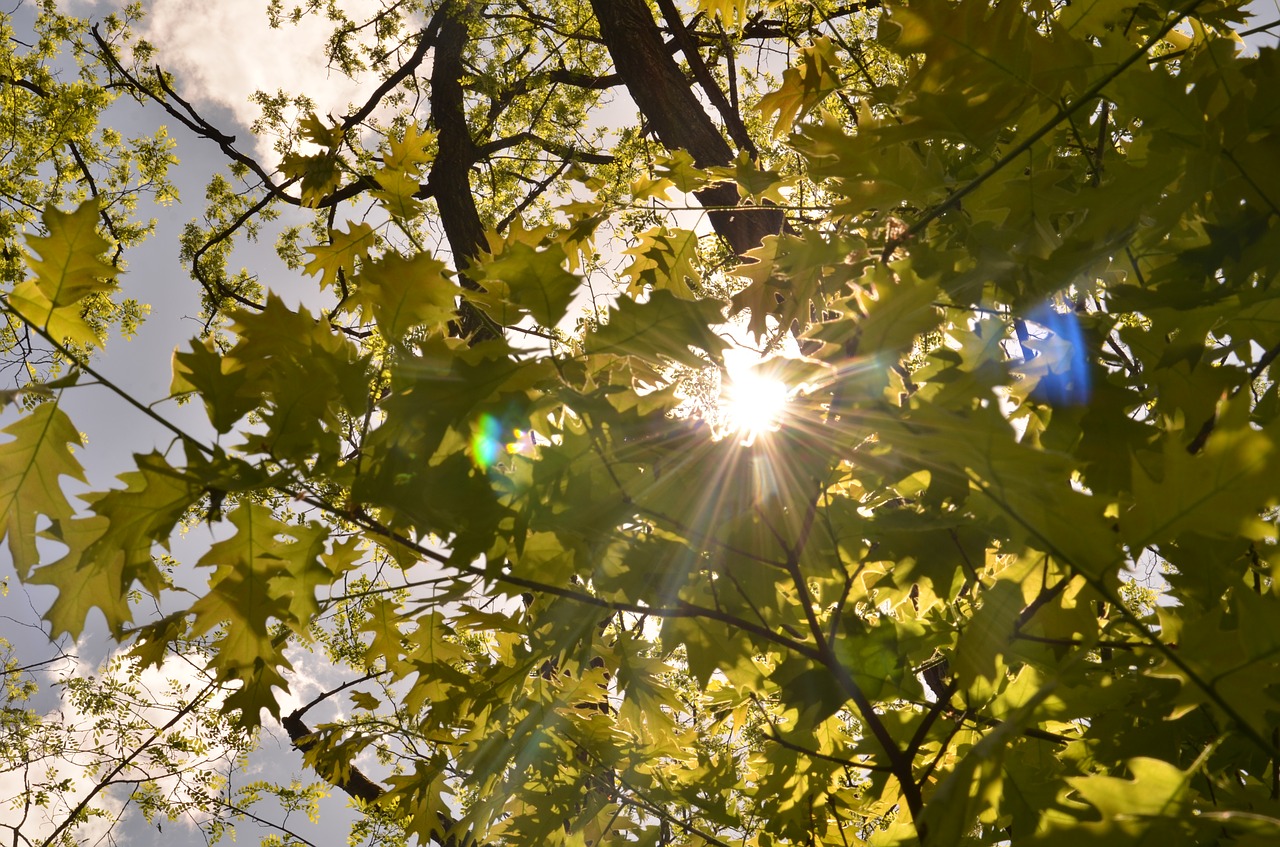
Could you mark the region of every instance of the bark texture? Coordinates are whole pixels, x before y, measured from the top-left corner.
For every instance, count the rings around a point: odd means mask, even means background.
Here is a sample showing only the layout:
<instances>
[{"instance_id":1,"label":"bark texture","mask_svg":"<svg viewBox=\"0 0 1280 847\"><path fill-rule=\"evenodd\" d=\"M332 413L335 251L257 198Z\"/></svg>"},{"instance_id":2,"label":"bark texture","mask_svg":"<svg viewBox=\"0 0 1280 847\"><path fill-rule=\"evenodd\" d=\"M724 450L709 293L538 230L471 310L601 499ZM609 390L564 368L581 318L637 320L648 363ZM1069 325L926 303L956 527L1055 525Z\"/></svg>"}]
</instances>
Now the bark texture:
<instances>
[{"instance_id":1,"label":"bark texture","mask_svg":"<svg viewBox=\"0 0 1280 847\"><path fill-rule=\"evenodd\" d=\"M470 173L481 154L471 135L466 116L462 78L464 74L463 55L470 36L465 19L483 4L451 2L444 5L435 15L442 16L433 54L430 82L430 102L432 118L437 132L438 152L429 174L429 185L438 207L442 225L464 287L479 291L480 286L467 276L466 268L487 246L485 231L477 209L470 181ZM498 335L474 307L464 301L458 319L458 334L477 342L493 338Z\"/></svg>"},{"instance_id":2,"label":"bark texture","mask_svg":"<svg viewBox=\"0 0 1280 847\"><path fill-rule=\"evenodd\" d=\"M733 152L698 100L663 40L661 32L645 0L590 0L602 37L608 48L618 74L650 127L665 147L689 151L698 167L727 166L734 158ZM780 209L762 208L713 211L708 213L715 231L728 241L735 253L740 255L758 246L766 235L780 233L786 223ZM699 202L708 207L735 206L739 200L736 185L720 185L696 193Z\"/></svg>"}]
</instances>

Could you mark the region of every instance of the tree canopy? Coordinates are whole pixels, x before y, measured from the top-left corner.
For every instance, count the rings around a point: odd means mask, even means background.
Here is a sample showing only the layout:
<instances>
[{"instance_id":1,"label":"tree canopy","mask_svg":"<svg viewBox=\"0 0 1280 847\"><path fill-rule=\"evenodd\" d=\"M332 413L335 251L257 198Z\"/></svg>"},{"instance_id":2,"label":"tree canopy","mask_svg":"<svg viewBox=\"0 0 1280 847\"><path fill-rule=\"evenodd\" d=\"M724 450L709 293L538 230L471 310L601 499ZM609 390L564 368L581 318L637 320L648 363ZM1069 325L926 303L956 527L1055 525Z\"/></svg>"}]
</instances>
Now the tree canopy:
<instances>
[{"instance_id":1,"label":"tree canopy","mask_svg":"<svg viewBox=\"0 0 1280 847\"><path fill-rule=\"evenodd\" d=\"M46 616L51 636L76 638L97 614L126 649L127 676L182 655L201 669L205 686L171 693L179 718L198 712L239 752L265 723L284 727L302 767L361 810L352 839L449 847L646 845L1273 844L1280 835L1280 553L1280 398L1270 370L1280 343L1280 53L1241 42L1255 27L1237 0L919 0L841 3L830 0L403 0L373 4L270 2L272 25L327 20L329 67L363 82L367 97L340 114L316 114L306 91L260 92L256 138L274 138L273 154L208 119L135 32L140 8L82 23L43 3L36 47L4 38L0 232L8 356L29 366L3 397L20 409L0 446L0 524L21 579L59 590ZM110 328L142 317L120 263L148 227L130 216L139 191L169 191L166 135L124 140L103 109L123 93L216 146L228 162L179 248L203 301L204 331L175 351L168 396L132 396L94 359ZM89 383L109 388L172 435L105 491L69 499L63 478L82 479L80 434L60 402ZM69 843L100 797L125 785L152 816L199 810L209 836L254 813L217 778L164 797L140 763L159 737L139 730L47 838ZM303 663L340 665L347 681L297 710L280 705ZM272 231L291 273L278 278L231 266L236 243ZM201 522L224 529L197 562L166 554L174 537ZM204 430L180 427L169 412L184 400L208 411ZM304 809L319 789L254 787ZM302 275L312 287L299 303L279 294ZM320 704L340 705L334 722L313 719ZM292 206L308 223L274 222Z\"/></svg>"}]
</instances>

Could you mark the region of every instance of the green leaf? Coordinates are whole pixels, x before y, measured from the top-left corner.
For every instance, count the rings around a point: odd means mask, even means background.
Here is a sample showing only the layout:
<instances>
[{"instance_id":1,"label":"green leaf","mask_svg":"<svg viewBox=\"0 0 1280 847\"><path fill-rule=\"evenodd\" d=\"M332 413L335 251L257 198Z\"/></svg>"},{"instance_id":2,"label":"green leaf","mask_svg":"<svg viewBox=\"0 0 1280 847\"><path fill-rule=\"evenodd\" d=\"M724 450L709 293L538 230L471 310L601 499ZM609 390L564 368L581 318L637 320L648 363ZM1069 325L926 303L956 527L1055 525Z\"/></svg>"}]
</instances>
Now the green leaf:
<instances>
[{"instance_id":1,"label":"green leaf","mask_svg":"<svg viewBox=\"0 0 1280 847\"><path fill-rule=\"evenodd\" d=\"M660 183L669 184L681 192L687 194L697 191L713 181L707 171L696 167L693 156L685 149L677 149L657 158L656 171Z\"/></svg>"},{"instance_id":2,"label":"green leaf","mask_svg":"<svg viewBox=\"0 0 1280 847\"><path fill-rule=\"evenodd\" d=\"M815 332L812 336L827 342L856 341L856 353L866 356L883 354L898 355L912 347L919 335L936 327L942 317L935 304L940 291L933 282L920 278L905 261L889 266L877 264L868 273L862 290L847 301L845 308L852 310L855 320L845 319Z\"/></svg>"},{"instance_id":3,"label":"green leaf","mask_svg":"<svg viewBox=\"0 0 1280 847\"><path fill-rule=\"evenodd\" d=\"M767 317L774 316L778 329L789 330L795 322L800 327L809 324L812 316L822 314L827 308L829 298L847 293L847 284L855 277L856 269L845 261L860 246L857 240L839 236L833 238L822 232L809 230L800 235L766 236L760 247L747 252L743 258L754 261L737 266L733 272L750 280L750 284L731 298L730 316L749 311L748 329L759 339L769 332Z\"/></svg>"},{"instance_id":4,"label":"green leaf","mask_svg":"<svg viewBox=\"0 0 1280 847\"><path fill-rule=\"evenodd\" d=\"M663 225L639 234L640 244L622 251L635 258L624 272L631 280L627 290L632 297L641 296L647 289L668 290L685 299L695 299L695 289L701 286L701 276L694 264L698 259L698 236L691 230L670 230Z\"/></svg>"},{"instance_id":5,"label":"green leaf","mask_svg":"<svg viewBox=\"0 0 1280 847\"><path fill-rule=\"evenodd\" d=\"M340 273L350 282L356 260L365 260L369 252L377 243L377 237L372 227L365 222L355 223L348 221L348 231L343 233L336 229L329 230L330 243L306 248L315 258L304 266L303 271L309 275L321 274L321 287L337 286Z\"/></svg>"},{"instance_id":6,"label":"green leaf","mask_svg":"<svg viewBox=\"0 0 1280 847\"><path fill-rule=\"evenodd\" d=\"M59 478L65 476L84 482L83 468L67 445L82 446L80 434L56 402L46 402L23 416L3 431L14 439L0 446L0 516L15 568L25 575L40 560L36 545L38 519L42 516L57 524L71 520L74 511L61 490Z\"/></svg>"},{"instance_id":7,"label":"green leaf","mask_svg":"<svg viewBox=\"0 0 1280 847\"><path fill-rule=\"evenodd\" d=\"M338 147L343 141L346 133L339 123L328 127L313 110L301 119L299 123L300 134L302 138L318 146L330 149Z\"/></svg>"},{"instance_id":8,"label":"green leaf","mask_svg":"<svg viewBox=\"0 0 1280 847\"><path fill-rule=\"evenodd\" d=\"M45 535L66 545L69 549L65 556L52 563L37 568L27 577L30 583L56 587L57 596L44 616L50 625L50 636L58 639L64 633L76 640L80 637L89 614L95 607L101 611L112 633L120 633L132 618L127 596L132 581L126 578L125 551L119 548L109 549L97 544L109 530L110 522L106 517L95 516L88 518L71 520ZM97 545L97 549L91 556L88 552Z\"/></svg>"},{"instance_id":9,"label":"green leaf","mask_svg":"<svg viewBox=\"0 0 1280 847\"><path fill-rule=\"evenodd\" d=\"M783 82L780 88L761 97L757 108L765 120L776 114L772 136L775 139L787 134L798 120L806 115L826 98L840 87L839 65L834 46L829 38L819 37L811 45L800 49L800 66L787 68L783 73Z\"/></svg>"},{"instance_id":10,"label":"green leaf","mask_svg":"<svg viewBox=\"0 0 1280 847\"><path fill-rule=\"evenodd\" d=\"M265 506L250 504L239 507L229 517L237 532L230 538L214 544L197 564L214 567L207 592L189 607L194 616L193 633L218 632L209 664L219 681L238 680L242 685L227 699L228 708L242 710L241 722L250 727L258 726L262 708L278 718L279 704L273 688L288 688L281 671L291 667L279 650L271 629L272 621L286 623L302 633L318 609L313 588L333 578L319 560L327 532L316 525L290 525L277 520Z\"/></svg>"},{"instance_id":11,"label":"green leaf","mask_svg":"<svg viewBox=\"0 0 1280 847\"><path fill-rule=\"evenodd\" d=\"M219 433L229 432L242 417L256 407L260 398L247 390L249 373L235 359L221 354L211 338L202 343L192 339L190 352L175 351L173 357L173 378L170 389L171 394L179 395L194 391L200 394L211 422Z\"/></svg>"},{"instance_id":12,"label":"green leaf","mask_svg":"<svg viewBox=\"0 0 1280 847\"><path fill-rule=\"evenodd\" d=\"M137 469L121 475L119 479L128 486L124 489L84 496L94 512L108 520L108 527L99 539L85 551L86 560L105 559L113 562L117 552L123 554L123 576L125 587L138 580L156 597L167 584L153 562L153 547L158 544L167 548L175 528L191 506L201 498L204 488L180 469L173 467L157 452L134 457Z\"/></svg>"},{"instance_id":13,"label":"green leaf","mask_svg":"<svg viewBox=\"0 0 1280 847\"><path fill-rule=\"evenodd\" d=\"M81 204L74 212L64 213L51 206L46 208L42 216L47 236L28 236L27 244L39 253L39 257L27 256L27 262L33 272L40 292L55 309L76 304L90 294L110 290L119 269L100 257L112 245L96 231L100 214L97 199L90 199Z\"/></svg>"},{"instance_id":14,"label":"green leaf","mask_svg":"<svg viewBox=\"0 0 1280 847\"><path fill-rule=\"evenodd\" d=\"M1133 505L1121 515L1121 529L1133 550L1178 537L1182 532L1193 531L1213 536L1262 538L1271 536L1271 528L1262 521L1259 510L1280 498L1280 454L1274 435L1254 429L1248 421L1247 394L1221 407L1216 425L1197 456L1190 454L1176 432L1166 436L1158 475L1152 473L1135 460L1133 476Z\"/></svg>"},{"instance_id":15,"label":"green leaf","mask_svg":"<svg viewBox=\"0 0 1280 847\"><path fill-rule=\"evenodd\" d=\"M707 361L690 349L695 347L703 351L715 362L720 362L723 350L730 345L713 330L723 321L723 303L713 299L684 300L665 290L656 290L644 304L627 297L619 298L616 306L610 310L607 323L587 337L587 347L590 352L637 356L643 359L661 358L693 367L704 367Z\"/></svg>"},{"instance_id":16,"label":"green leaf","mask_svg":"<svg viewBox=\"0 0 1280 847\"><path fill-rule=\"evenodd\" d=\"M483 305L500 324L508 325L518 322L522 312L528 312L540 326L554 327L564 318L582 282L579 277L564 269L567 258L564 247L557 242L540 249L518 236L512 236L492 258L482 257L472 268L476 280L487 289L487 295L467 294L468 298ZM507 304L516 307L508 313ZM506 302L493 302L494 297Z\"/></svg>"},{"instance_id":17,"label":"green leaf","mask_svg":"<svg viewBox=\"0 0 1280 847\"><path fill-rule=\"evenodd\" d=\"M422 188L418 178L412 174L388 168L377 169L373 175L379 186L373 195L388 213L398 220L407 221L420 216L423 206L416 196Z\"/></svg>"},{"instance_id":18,"label":"green leaf","mask_svg":"<svg viewBox=\"0 0 1280 847\"><path fill-rule=\"evenodd\" d=\"M290 152L282 158L280 169L288 178L300 181L302 206L315 207L339 186L342 176L341 159L334 153L327 152L308 156Z\"/></svg>"},{"instance_id":19,"label":"green leaf","mask_svg":"<svg viewBox=\"0 0 1280 847\"><path fill-rule=\"evenodd\" d=\"M222 421L238 411L240 398L254 396L267 432L255 431L250 435L248 450L271 453L276 457L315 461L319 456L332 467L342 456L338 437L350 415L363 415L369 402L368 359L339 332L307 312L288 309L278 297L270 295L261 313L237 312L234 326L240 340L227 354L246 374L244 386L235 396L236 406L214 416Z\"/></svg>"},{"instance_id":20,"label":"green leaf","mask_svg":"<svg viewBox=\"0 0 1280 847\"><path fill-rule=\"evenodd\" d=\"M1100 774L1068 778L1075 791L1101 814L1102 820L1080 822L1047 816L1034 843L1054 846L1080 843L1080 838L1089 838L1089 843L1118 847L1140 843L1188 843L1186 825L1190 816L1190 783L1198 767L1193 767L1185 772L1169 762L1149 757L1132 758L1125 764L1131 778Z\"/></svg>"},{"instance_id":21,"label":"green leaf","mask_svg":"<svg viewBox=\"0 0 1280 847\"><path fill-rule=\"evenodd\" d=\"M416 327L442 328L455 314L455 297L461 292L449 275L444 263L428 254L420 253L408 259L396 253L388 253L376 262L366 264L357 280L358 288L352 302L372 315L385 339L399 339Z\"/></svg>"},{"instance_id":22,"label":"green leaf","mask_svg":"<svg viewBox=\"0 0 1280 847\"><path fill-rule=\"evenodd\" d=\"M557 584L567 583L577 573L574 564L574 551L565 547L554 533L546 532L532 532L525 538L521 549L510 557L511 573L526 578Z\"/></svg>"},{"instance_id":23,"label":"green leaf","mask_svg":"<svg viewBox=\"0 0 1280 847\"><path fill-rule=\"evenodd\" d=\"M782 190L791 187L798 181L794 178L784 176L780 171L763 168L744 150L738 156L732 165L727 167L709 169L710 174L723 177L732 182L738 187L740 198L759 204L767 202L784 204L788 201Z\"/></svg>"},{"instance_id":24,"label":"green leaf","mask_svg":"<svg viewBox=\"0 0 1280 847\"><path fill-rule=\"evenodd\" d=\"M46 208L42 217L48 236L28 236L27 241L40 257L26 256L27 263L36 276L18 284L8 296L9 304L17 314L30 324L46 331L58 343L69 341L82 346L102 344L102 333L86 321L82 301L91 295L112 290L119 269L101 258L102 254L110 245L97 231L99 208L97 200L87 200L71 213L62 213L52 206Z\"/></svg>"},{"instance_id":25,"label":"green leaf","mask_svg":"<svg viewBox=\"0 0 1280 847\"><path fill-rule=\"evenodd\" d=\"M80 304L63 307L57 307L50 303L34 280L27 280L17 285L7 299L12 310L29 324L43 330L58 343L71 343L87 347L101 344L102 339L98 331L85 320L84 311Z\"/></svg>"},{"instance_id":26,"label":"green leaf","mask_svg":"<svg viewBox=\"0 0 1280 847\"><path fill-rule=\"evenodd\" d=\"M967 751L959 765L942 779L931 799L921 823L941 843L959 843L988 809L999 806L1006 791L1005 761L1013 754L1010 748L1018 742L1020 733L1031 723L1036 708L1053 693L1057 685L1050 681L1043 684L1013 713L1004 716L997 726Z\"/></svg>"}]
</instances>

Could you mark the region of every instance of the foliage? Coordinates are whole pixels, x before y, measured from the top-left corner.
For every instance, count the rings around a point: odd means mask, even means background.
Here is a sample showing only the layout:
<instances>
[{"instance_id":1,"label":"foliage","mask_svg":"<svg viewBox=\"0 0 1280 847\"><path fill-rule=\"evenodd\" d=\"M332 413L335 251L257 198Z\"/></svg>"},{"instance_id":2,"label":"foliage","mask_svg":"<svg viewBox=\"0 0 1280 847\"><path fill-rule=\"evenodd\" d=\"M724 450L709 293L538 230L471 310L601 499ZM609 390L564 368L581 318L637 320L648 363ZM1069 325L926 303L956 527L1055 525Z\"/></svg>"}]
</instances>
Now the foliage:
<instances>
[{"instance_id":1,"label":"foliage","mask_svg":"<svg viewBox=\"0 0 1280 847\"><path fill-rule=\"evenodd\" d=\"M24 271L24 235L56 237L50 228L66 218L50 207L80 203L77 223L90 239L107 239L107 246L75 245L88 264L101 261L97 254L111 246L110 263L117 272L123 267L122 250L141 242L154 229L154 222L133 219L140 194L165 204L177 196L167 177L172 143L162 128L150 136L126 138L113 128L98 125L100 116L120 94L104 83L98 58L82 47L87 24L60 12L53 0L39 0L30 33L15 31L10 15L0 16L0 198L0 289L11 294L16 308L22 302L36 324L56 326L59 341L68 340L73 357L103 346L112 327L130 337L148 310L133 298L120 298L111 273L80 277L86 290L62 292L62 303L45 287L34 297ZM0 358L16 383L42 379L60 368L66 357L31 336L23 323L10 316L0 330ZM141 14L141 6L133 3L102 21L107 38L122 45L130 42L129 29ZM94 218L101 222L102 235L93 233ZM81 204L87 198L96 198L97 204Z\"/></svg>"},{"instance_id":2,"label":"foliage","mask_svg":"<svg viewBox=\"0 0 1280 847\"><path fill-rule=\"evenodd\" d=\"M41 838L44 844L75 845L86 835L109 833L132 805L148 821L185 819L215 834L221 826L218 817L207 813L228 804L220 799L245 752L250 748L251 736L227 721L218 691L193 665L166 673L143 669L138 662L124 657L114 660L96 676L71 656L63 654L21 666L9 641L0 641L5 683L0 721L0 748L6 766L2 800L11 811L0 826L13 832L14 840ZM39 690L49 686L58 693L58 713L42 716L35 707ZM127 799L111 793L111 787L121 784L134 786ZM201 656L196 645L186 645L193 660Z\"/></svg>"},{"instance_id":3,"label":"foliage","mask_svg":"<svg viewBox=\"0 0 1280 847\"><path fill-rule=\"evenodd\" d=\"M184 238L185 255L204 290L211 334L175 352L172 397L200 399L218 439L176 428L149 397L136 406L179 436L77 510L57 486L81 471L59 384L7 432L1 493L9 545L27 577L61 591L48 617L55 634L78 634L95 607L143 665L158 664L169 644L204 664L226 719L246 731L278 719L308 767L365 811L353 837L438 844L1137 844L1272 844L1280 829L1280 606L1275 506L1280 502L1277 295L1280 272L1280 52L1242 50L1239 3L1204 0L1061 4L938 0L866 5L700 2L695 15L669 2L559 0L536 14L522 2L399 3L360 21L333 4L270 8L277 22L327 14L333 66L382 80L369 102L338 118L267 110L263 126L283 136L279 172L251 158L175 96L168 81L99 36L85 47L111 77L216 142L255 192L210 191L217 208ZM112 278L98 237L72 237L95 212L91 202L69 212L47 211L48 235L6 310L68 355L78 335L54 319ZM318 283L314 299L292 309L265 280L227 274L225 256L240 229L287 204L314 211L314 244L285 252ZM745 434L686 386L734 378L729 353L750 347L790 397L774 426ZM191 520L225 524L228 534L179 578L152 559ZM347 669L348 681L314 702L285 713L295 665L324 659ZM598 124L600 92L625 85L644 123ZM341 694L347 719L311 728L307 711ZM278 797L307 809L311 794L276 785ZM47 562L40 536L69 550ZM1139 564L1164 576L1134 587ZM115 385L89 361L77 371Z\"/></svg>"}]
</instances>

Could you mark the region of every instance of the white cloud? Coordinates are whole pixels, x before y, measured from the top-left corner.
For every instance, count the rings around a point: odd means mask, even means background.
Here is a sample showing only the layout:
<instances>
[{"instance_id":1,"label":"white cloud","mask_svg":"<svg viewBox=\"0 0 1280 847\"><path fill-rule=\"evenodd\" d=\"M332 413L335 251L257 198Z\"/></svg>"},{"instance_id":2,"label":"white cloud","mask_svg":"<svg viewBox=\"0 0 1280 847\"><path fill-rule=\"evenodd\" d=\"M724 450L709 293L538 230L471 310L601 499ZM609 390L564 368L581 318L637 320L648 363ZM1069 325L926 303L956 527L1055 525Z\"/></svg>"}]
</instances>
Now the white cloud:
<instances>
[{"instance_id":1,"label":"white cloud","mask_svg":"<svg viewBox=\"0 0 1280 847\"><path fill-rule=\"evenodd\" d=\"M373 85L363 85L326 66L324 46L333 26L321 16L310 15L296 25L286 23L277 29L270 28L263 0L221 0L215 4L196 0L152 0L141 35L158 48L157 62L177 77L181 95L198 108L212 104L228 109L242 127L247 127L260 117L259 107L249 99L257 91L305 94L314 102L317 114L339 116L347 112L348 104L362 102ZM358 21L360 13L378 9L375 0L357 0L346 5L348 14ZM260 138L255 152L261 159L274 163L277 158L271 150L273 139ZM238 134L230 127L223 131Z\"/></svg>"}]
</instances>

